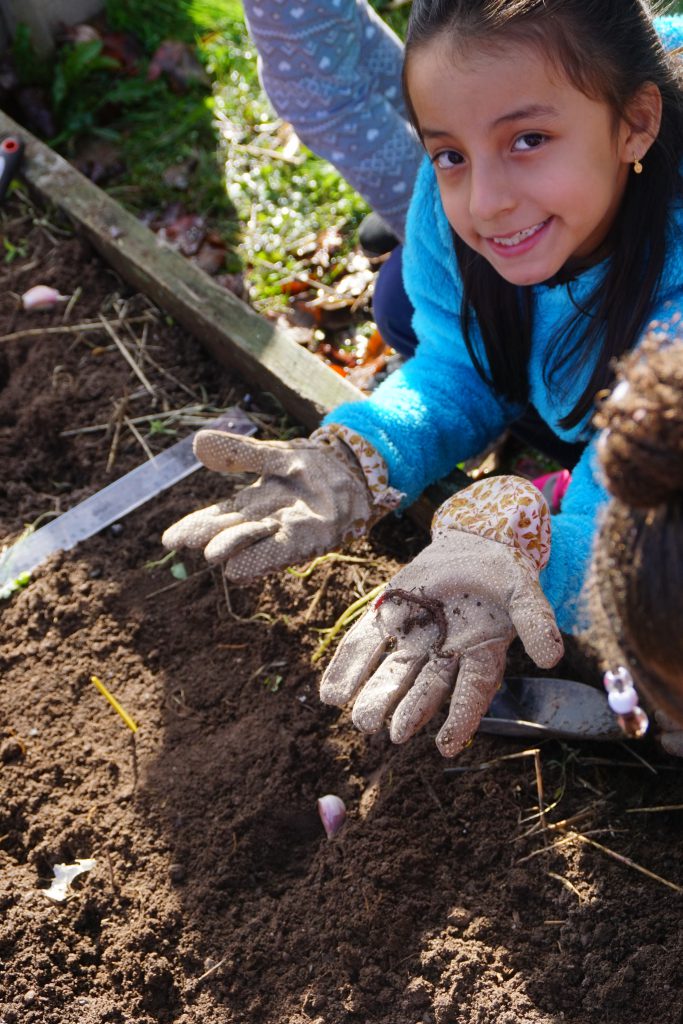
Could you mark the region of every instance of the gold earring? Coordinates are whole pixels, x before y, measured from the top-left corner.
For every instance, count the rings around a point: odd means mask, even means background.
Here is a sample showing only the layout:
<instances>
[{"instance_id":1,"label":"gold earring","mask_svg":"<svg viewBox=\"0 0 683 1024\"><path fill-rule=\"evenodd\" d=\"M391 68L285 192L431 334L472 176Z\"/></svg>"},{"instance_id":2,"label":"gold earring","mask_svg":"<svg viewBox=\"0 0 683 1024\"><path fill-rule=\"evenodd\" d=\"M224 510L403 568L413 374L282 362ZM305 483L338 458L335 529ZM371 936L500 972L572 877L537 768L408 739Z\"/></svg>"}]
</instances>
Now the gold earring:
<instances>
[{"instance_id":1,"label":"gold earring","mask_svg":"<svg viewBox=\"0 0 683 1024\"><path fill-rule=\"evenodd\" d=\"M639 158L634 155L633 169L635 174L641 174L643 170L643 166Z\"/></svg>"}]
</instances>

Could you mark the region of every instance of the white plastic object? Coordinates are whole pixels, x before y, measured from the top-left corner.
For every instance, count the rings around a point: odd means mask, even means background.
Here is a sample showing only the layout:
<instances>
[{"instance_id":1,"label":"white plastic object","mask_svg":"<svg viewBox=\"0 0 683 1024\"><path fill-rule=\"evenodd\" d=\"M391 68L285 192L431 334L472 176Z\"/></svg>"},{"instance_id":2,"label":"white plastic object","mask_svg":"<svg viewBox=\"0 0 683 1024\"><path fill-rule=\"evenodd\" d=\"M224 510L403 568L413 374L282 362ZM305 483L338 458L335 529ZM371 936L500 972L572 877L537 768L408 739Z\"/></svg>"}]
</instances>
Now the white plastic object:
<instances>
[{"instance_id":1,"label":"white plastic object","mask_svg":"<svg viewBox=\"0 0 683 1024\"><path fill-rule=\"evenodd\" d=\"M49 888L41 891L49 898L58 902L64 901L68 897L72 881L80 874L93 869L96 864L96 859L79 859L73 864L57 864L53 865L54 879Z\"/></svg>"},{"instance_id":2,"label":"white plastic object","mask_svg":"<svg viewBox=\"0 0 683 1024\"><path fill-rule=\"evenodd\" d=\"M608 702L611 709L616 715L626 715L633 711L638 705L638 696L634 686L620 691L616 689L612 690L608 693Z\"/></svg>"}]
</instances>

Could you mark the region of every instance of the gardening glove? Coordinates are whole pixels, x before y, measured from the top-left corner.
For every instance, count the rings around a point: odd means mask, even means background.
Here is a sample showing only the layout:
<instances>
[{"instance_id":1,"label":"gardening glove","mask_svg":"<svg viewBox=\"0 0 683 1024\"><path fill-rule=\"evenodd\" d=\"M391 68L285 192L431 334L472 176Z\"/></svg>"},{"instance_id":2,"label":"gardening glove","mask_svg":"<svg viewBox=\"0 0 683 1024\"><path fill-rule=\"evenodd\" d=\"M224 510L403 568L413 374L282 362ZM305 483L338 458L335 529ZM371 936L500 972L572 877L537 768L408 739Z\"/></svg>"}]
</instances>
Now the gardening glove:
<instances>
[{"instance_id":1,"label":"gardening glove","mask_svg":"<svg viewBox=\"0 0 683 1024\"><path fill-rule=\"evenodd\" d=\"M199 430L194 443L195 455L210 469L218 472L255 473L259 477L231 499L191 513L165 530L161 540L166 548L202 548L209 563L224 563L224 572L230 581L245 582L335 549L352 538L363 536L378 519L398 505L403 495L388 486L387 467L378 452L358 434L342 426L332 425L316 430L309 438L290 441L260 441L216 430Z\"/></svg>"},{"instance_id":2,"label":"gardening glove","mask_svg":"<svg viewBox=\"0 0 683 1024\"><path fill-rule=\"evenodd\" d=\"M508 646L517 633L531 658L543 669L555 665L563 654L563 644L552 610L541 589L538 577L550 554L550 516L544 496L528 481L508 475L478 482L446 501L434 515L431 544L395 576L371 608L343 640L323 676L320 693L322 701L341 706L355 697L351 719L363 733L376 733L390 716L390 737L394 743L403 743L430 720L451 694L449 714L435 741L443 756L454 757L469 743L502 680Z\"/></svg>"}]
</instances>

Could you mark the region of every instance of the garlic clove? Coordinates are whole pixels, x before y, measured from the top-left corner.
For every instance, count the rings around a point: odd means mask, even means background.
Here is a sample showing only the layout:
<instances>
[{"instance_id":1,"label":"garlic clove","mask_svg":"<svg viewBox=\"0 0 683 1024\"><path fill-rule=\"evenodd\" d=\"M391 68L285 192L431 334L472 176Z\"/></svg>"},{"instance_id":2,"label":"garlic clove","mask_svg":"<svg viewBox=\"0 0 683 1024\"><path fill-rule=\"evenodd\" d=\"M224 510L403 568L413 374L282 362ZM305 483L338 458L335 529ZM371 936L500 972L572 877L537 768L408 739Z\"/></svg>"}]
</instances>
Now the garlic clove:
<instances>
[{"instance_id":1,"label":"garlic clove","mask_svg":"<svg viewBox=\"0 0 683 1024\"><path fill-rule=\"evenodd\" d=\"M328 839L331 839L340 829L344 823L346 815L346 810L344 802L337 795L329 794L318 799L317 803L318 811Z\"/></svg>"},{"instance_id":2,"label":"garlic clove","mask_svg":"<svg viewBox=\"0 0 683 1024\"><path fill-rule=\"evenodd\" d=\"M58 303L67 301L68 296L63 296L55 289L49 286L43 285L37 285L32 287L22 294L21 299L23 308L28 311L43 310L48 310L54 308Z\"/></svg>"}]
</instances>

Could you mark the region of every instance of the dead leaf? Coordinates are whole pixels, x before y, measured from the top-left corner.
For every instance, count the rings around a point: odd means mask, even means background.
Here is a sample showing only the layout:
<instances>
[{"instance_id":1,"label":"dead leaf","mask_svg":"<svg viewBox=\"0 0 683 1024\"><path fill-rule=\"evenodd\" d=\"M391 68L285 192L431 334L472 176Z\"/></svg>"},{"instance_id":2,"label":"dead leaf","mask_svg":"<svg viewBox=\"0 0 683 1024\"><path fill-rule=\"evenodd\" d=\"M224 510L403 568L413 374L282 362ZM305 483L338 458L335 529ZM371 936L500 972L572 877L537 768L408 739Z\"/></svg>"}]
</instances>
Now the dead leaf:
<instances>
[{"instance_id":1,"label":"dead leaf","mask_svg":"<svg viewBox=\"0 0 683 1024\"><path fill-rule=\"evenodd\" d=\"M192 84L200 84L208 87L210 83L207 73L195 55L193 48L186 44L179 41L167 40L159 45L150 62L147 77L149 81L155 81L163 75L167 78L172 90L177 93L184 93Z\"/></svg>"}]
</instances>

